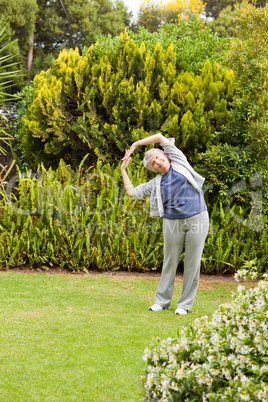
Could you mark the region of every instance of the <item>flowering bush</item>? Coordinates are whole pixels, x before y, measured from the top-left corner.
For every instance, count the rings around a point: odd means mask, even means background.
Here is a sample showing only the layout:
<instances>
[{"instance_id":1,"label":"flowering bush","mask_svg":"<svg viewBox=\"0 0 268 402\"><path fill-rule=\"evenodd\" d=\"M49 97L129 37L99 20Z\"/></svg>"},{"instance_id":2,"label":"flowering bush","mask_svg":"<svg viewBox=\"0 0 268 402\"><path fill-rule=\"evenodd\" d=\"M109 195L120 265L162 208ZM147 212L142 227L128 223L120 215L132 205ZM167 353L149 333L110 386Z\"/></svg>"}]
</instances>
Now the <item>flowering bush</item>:
<instances>
[{"instance_id":1,"label":"flowering bush","mask_svg":"<svg viewBox=\"0 0 268 402\"><path fill-rule=\"evenodd\" d=\"M162 21L162 23L176 23L182 20L189 20L191 17L196 16L200 19L205 9L205 4L200 0L187 0L189 1L181 0L161 0L157 2L150 0L143 0L140 8L140 12L138 16L138 25L143 25L151 30L149 31L154 31L156 27L156 23L157 19ZM158 25L159 28L162 25Z\"/></svg>"},{"instance_id":2,"label":"flowering bush","mask_svg":"<svg viewBox=\"0 0 268 402\"><path fill-rule=\"evenodd\" d=\"M147 348L143 358L148 364L144 381L147 396L150 401L262 401L268 401L268 282L260 281L256 287L248 289L240 285L230 305L226 306L222 305L214 314L211 319L204 317L195 320L188 328L184 328L180 333L178 339L168 339L160 342L152 349Z\"/></svg>"}]
</instances>

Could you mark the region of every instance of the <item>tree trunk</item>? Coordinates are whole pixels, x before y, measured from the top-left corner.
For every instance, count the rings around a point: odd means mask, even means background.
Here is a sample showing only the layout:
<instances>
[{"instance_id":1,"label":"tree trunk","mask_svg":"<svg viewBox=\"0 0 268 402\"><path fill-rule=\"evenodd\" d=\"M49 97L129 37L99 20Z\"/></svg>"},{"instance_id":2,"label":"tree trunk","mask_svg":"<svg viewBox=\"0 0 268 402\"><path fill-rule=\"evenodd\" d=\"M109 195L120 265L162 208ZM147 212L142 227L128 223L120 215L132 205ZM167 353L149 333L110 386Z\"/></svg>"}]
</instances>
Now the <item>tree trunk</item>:
<instances>
[{"instance_id":1,"label":"tree trunk","mask_svg":"<svg viewBox=\"0 0 268 402\"><path fill-rule=\"evenodd\" d=\"M32 70L33 54L34 38L34 34L32 31L32 35L31 33L29 40L29 44L30 48L29 47L28 57L27 70L30 71Z\"/></svg>"}]
</instances>

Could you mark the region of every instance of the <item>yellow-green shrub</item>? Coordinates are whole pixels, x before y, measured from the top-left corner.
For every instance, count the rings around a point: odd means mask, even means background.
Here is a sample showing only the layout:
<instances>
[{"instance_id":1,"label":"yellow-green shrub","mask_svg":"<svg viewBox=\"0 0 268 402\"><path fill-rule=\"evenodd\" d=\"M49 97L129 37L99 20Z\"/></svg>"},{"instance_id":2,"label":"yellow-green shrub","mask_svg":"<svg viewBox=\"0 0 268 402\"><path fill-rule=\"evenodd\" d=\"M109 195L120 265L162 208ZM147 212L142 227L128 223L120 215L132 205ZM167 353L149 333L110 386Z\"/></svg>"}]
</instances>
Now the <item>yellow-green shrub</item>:
<instances>
[{"instance_id":1,"label":"yellow-green shrub","mask_svg":"<svg viewBox=\"0 0 268 402\"><path fill-rule=\"evenodd\" d=\"M36 76L31 86L25 89L23 117L19 137L26 157L33 162L42 162L56 165L61 158L76 165L87 152L93 162L99 157L104 160L112 160L120 158L123 152L133 141L160 130L164 133L175 137L177 145L192 156L199 151L203 151L212 143L217 142L215 132L219 129L226 119L228 100L232 99L234 88L231 70L224 69L207 60L203 66L202 72L198 75L191 71L180 71L177 67L177 53L172 42L166 47L158 41L155 45L153 51L147 49L146 42L137 44L127 31L121 34L117 42L117 47L100 54L97 44L81 56L77 50L62 51L50 70Z\"/></svg>"}]
</instances>

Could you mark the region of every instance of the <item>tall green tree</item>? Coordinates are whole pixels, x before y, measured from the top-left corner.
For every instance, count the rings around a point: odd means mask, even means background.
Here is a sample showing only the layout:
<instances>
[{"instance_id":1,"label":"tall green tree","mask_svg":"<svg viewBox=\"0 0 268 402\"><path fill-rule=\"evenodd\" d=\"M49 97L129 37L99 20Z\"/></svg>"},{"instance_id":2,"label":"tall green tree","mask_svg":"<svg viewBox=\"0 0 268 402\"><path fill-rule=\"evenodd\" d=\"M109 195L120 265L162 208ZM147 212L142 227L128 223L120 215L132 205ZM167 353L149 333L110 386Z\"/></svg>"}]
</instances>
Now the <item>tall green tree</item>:
<instances>
[{"instance_id":1,"label":"tall green tree","mask_svg":"<svg viewBox=\"0 0 268 402\"><path fill-rule=\"evenodd\" d=\"M38 6L36 0L0 0L0 14L5 23L9 25L12 31L14 39L17 39L19 46L23 53L26 49L26 55L29 48L29 40L33 31L34 33Z\"/></svg>"},{"instance_id":2,"label":"tall green tree","mask_svg":"<svg viewBox=\"0 0 268 402\"><path fill-rule=\"evenodd\" d=\"M94 4L94 8L96 11L96 17L91 26L91 28L87 35L84 45L90 45L94 43L97 39L97 37L101 34L105 35L110 34L113 36L117 35L124 31L125 28L130 26L132 14L128 12L126 6L122 0L110 1L112 0L95 0Z\"/></svg>"},{"instance_id":3,"label":"tall green tree","mask_svg":"<svg viewBox=\"0 0 268 402\"><path fill-rule=\"evenodd\" d=\"M30 69L32 62L33 38L33 34L35 29L35 25L38 7L36 0L0 0L0 14L4 22L11 30L12 39L17 40L18 48L18 57L20 62L26 66Z\"/></svg>"},{"instance_id":4,"label":"tall green tree","mask_svg":"<svg viewBox=\"0 0 268 402\"><path fill-rule=\"evenodd\" d=\"M86 0L76 1L75 2L68 0L54 0L50 1L44 0L37 0L38 4L38 10L35 28L35 49L40 50L45 54L46 54L52 51L57 51L65 47L69 48L82 47L92 24L96 17L96 11L92 3Z\"/></svg>"},{"instance_id":5,"label":"tall green tree","mask_svg":"<svg viewBox=\"0 0 268 402\"><path fill-rule=\"evenodd\" d=\"M241 6L245 5L247 3L239 3L234 7L230 5L220 11L218 18L217 18L212 21L208 22L208 26L212 29L213 32L218 33L220 37L224 37L226 38L235 36L235 26L234 19L239 16L240 12L239 10Z\"/></svg>"},{"instance_id":6,"label":"tall green tree","mask_svg":"<svg viewBox=\"0 0 268 402\"><path fill-rule=\"evenodd\" d=\"M205 3L205 12L206 16L211 18L216 19L219 17L220 12L230 5L231 8L231 12L232 10L233 12L235 3L240 3L243 1L223 0L206 0ZM264 7L266 3L266 0L253 0L249 3L253 3L258 7Z\"/></svg>"},{"instance_id":7,"label":"tall green tree","mask_svg":"<svg viewBox=\"0 0 268 402\"><path fill-rule=\"evenodd\" d=\"M81 50L85 45L89 46L96 41L97 36L101 34L110 34L113 36L119 34L124 28L130 24L131 13L127 13L127 9L122 0L114 1L110 0L16 0L0 0L0 13L2 18L11 26L13 39L17 39L20 52L20 58L25 70L32 70L32 63L36 72L38 72L37 60L40 64L39 67L46 68L58 55L59 51L65 48L74 48L78 47Z\"/></svg>"},{"instance_id":8,"label":"tall green tree","mask_svg":"<svg viewBox=\"0 0 268 402\"><path fill-rule=\"evenodd\" d=\"M106 34L117 35L129 25L130 21L130 16L123 2L118 0L114 3L110 0L94 0L90 1L86 0L53 0L49 1L45 0L37 0L38 6L38 10L35 28L35 43L34 48L46 54L52 51L58 51L64 48L73 48L77 47L81 50L86 45L88 46L95 42L99 34Z\"/></svg>"}]
</instances>

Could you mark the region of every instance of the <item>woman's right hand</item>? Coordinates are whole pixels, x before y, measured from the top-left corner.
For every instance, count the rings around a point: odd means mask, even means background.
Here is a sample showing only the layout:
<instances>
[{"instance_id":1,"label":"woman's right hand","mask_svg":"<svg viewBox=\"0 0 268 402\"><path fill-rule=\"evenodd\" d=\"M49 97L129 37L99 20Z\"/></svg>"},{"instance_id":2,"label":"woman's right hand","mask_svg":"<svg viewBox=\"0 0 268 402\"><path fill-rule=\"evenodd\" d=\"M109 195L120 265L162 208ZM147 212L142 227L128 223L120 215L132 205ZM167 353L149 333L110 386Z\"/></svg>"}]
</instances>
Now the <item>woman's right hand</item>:
<instances>
[{"instance_id":1,"label":"woman's right hand","mask_svg":"<svg viewBox=\"0 0 268 402\"><path fill-rule=\"evenodd\" d=\"M125 156L122 158L122 162L123 161L121 166L121 170L125 170L129 163L131 159L130 154L130 150L126 150L125 152Z\"/></svg>"}]
</instances>

